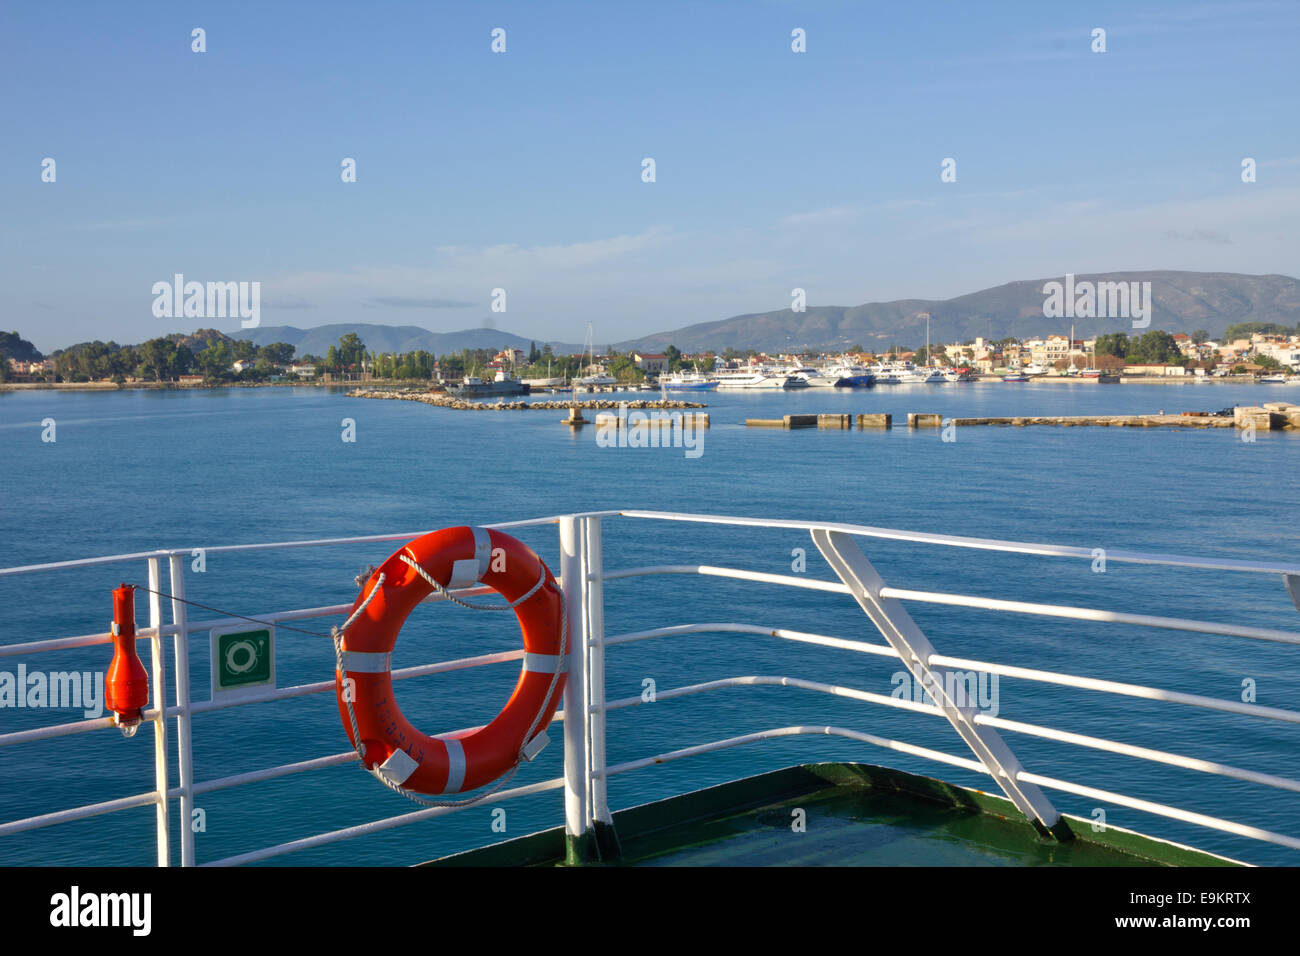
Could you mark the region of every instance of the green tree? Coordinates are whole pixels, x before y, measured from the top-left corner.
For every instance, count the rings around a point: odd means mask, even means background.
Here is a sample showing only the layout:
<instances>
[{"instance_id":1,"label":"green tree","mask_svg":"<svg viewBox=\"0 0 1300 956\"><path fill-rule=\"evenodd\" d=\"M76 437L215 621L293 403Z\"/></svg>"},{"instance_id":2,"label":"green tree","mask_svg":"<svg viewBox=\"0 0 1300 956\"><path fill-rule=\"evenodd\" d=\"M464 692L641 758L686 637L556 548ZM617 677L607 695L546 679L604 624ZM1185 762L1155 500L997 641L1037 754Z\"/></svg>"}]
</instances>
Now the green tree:
<instances>
[{"instance_id":1,"label":"green tree","mask_svg":"<svg viewBox=\"0 0 1300 956\"><path fill-rule=\"evenodd\" d=\"M1130 362L1148 364L1169 363L1175 357L1181 355L1173 336L1162 330L1151 330L1131 342L1127 358Z\"/></svg>"},{"instance_id":2,"label":"green tree","mask_svg":"<svg viewBox=\"0 0 1300 956\"><path fill-rule=\"evenodd\" d=\"M161 381L165 378L170 378L176 349L175 344L164 338L154 338L147 341L141 345L140 350L143 368L146 374L151 374L155 381ZM73 374L82 370L76 369Z\"/></svg>"},{"instance_id":3,"label":"green tree","mask_svg":"<svg viewBox=\"0 0 1300 956\"><path fill-rule=\"evenodd\" d=\"M1126 333L1109 333L1097 336L1094 349L1097 356L1110 355L1123 359L1128 356L1131 344Z\"/></svg>"},{"instance_id":4,"label":"green tree","mask_svg":"<svg viewBox=\"0 0 1300 956\"><path fill-rule=\"evenodd\" d=\"M228 343L223 340L215 340L197 356L198 368L207 380L219 380L231 377L233 359L233 351Z\"/></svg>"},{"instance_id":5,"label":"green tree","mask_svg":"<svg viewBox=\"0 0 1300 956\"><path fill-rule=\"evenodd\" d=\"M283 342L276 342L263 347L257 352L259 361L264 358L269 364L277 366L286 366L292 363L296 350L296 346Z\"/></svg>"},{"instance_id":6,"label":"green tree","mask_svg":"<svg viewBox=\"0 0 1300 956\"><path fill-rule=\"evenodd\" d=\"M365 352L364 343L355 332L349 332L340 338L338 348L338 363L345 370L355 365L359 371L364 360Z\"/></svg>"},{"instance_id":7,"label":"green tree","mask_svg":"<svg viewBox=\"0 0 1300 956\"><path fill-rule=\"evenodd\" d=\"M1268 322L1244 322L1229 325L1224 334L1224 341L1229 342L1239 339L1248 339L1254 334L1289 334L1298 331L1282 324Z\"/></svg>"},{"instance_id":8,"label":"green tree","mask_svg":"<svg viewBox=\"0 0 1300 956\"><path fill-rule=\"evenodd\" d=\"M1202 344L1209 340L1209 332L1203 329L1192 332L1190 338L1194 344Z\"/></svg>"}]
</instances>

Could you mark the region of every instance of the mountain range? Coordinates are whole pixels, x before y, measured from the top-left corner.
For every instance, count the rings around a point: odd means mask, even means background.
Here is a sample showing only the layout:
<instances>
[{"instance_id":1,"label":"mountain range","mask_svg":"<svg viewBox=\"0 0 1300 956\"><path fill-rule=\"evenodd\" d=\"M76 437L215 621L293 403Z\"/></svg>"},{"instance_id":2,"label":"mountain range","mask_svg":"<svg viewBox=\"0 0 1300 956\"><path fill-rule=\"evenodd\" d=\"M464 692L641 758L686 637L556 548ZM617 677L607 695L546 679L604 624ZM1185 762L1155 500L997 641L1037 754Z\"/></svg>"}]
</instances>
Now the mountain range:
<instances>
[{"instance_id":1,"label":"mountain range","mask_svg":"<svg viewBox=\"0 0 1300 956\"><path fill-rule=\"evenodd\" d=\"M642 337L619 344L617 348L660 352L670 343L687 352L731 347L764 351L841 350L856 344L877 352L895 344L913 349L925 342L927 313L932 342L967 341L979 336L994 340L1010 336L1022 339L1054 333L1068 333L1073 321L1077 338L1089 337L1102 332L1134 332L1131 319L1049 318L1044 317L1045 282L1063 282L1064 276L1018 281L944 300L910 299L850 306L810 306L802 313L786 309L741 315ZM1150 282L1153 307L1149 328L1188 333L1203 329L1214 337L1238 322L1273 322L1292 327L1300 322L1300 281L1288 276L1166 271L1076 274L1074 282Z\"/></svg>"},{"instance_id":2,"label":"mountain range","mask_svg":"<svg viewBox=\"0 0 1300 956\"><path fill-rule=\"evenodd\" d=\"M358 323L339 323L304 329L288 326L264 326L252 329L240 329L226 333L231 337L249 339L258 347L280 342L295 345L298 356L309 355L324 356L331 345L337 345L340 338L349 332L356 332L369 350L378 353L402 353L422 350L437 355L444 355L466 349L502 349L513 347L526 352L533 341L540 348L547 343L541 340L533 340L500 330L485 328L439 333L415 326L393 326ZM557 353L577 353L582 347L569 344L551 343Z\"/></svg>"},{"instance_id":3,"label":"mountain range","mask_svg":"<svg viewBox=\"0 0 1300 956\"><path fill-rule=\"evenodd\" d=\"M1046 318L1044 284L1064 280L1063 276L1013 282L949 299L908 299L849 306L809 306L801 312L784 309L739 315L617 342L612 346L621 351L662 352L670 343L685 352L755 349L771 353L785 351L839 351L858 344L869 350L882 351L893 345L914 348L925 343L927 314L932 342L968 341L980 336L994 340L1010 336L1022 339L1054 333L1068 333L1073 322L1077 338L1108 332L1134 332L1130 318ZM1270 322L1288 326L1300 325L1300 280L1287 276L1171 271L1076 274L1074 282L1150 282L1152 310L1149 328L1189 333L1202 329L1215 337L1236 322ZM539 348L548 343L485 327L439 334L419 327L360 324L337 324L308 329L278 325L231 332L232 337L248 338L260 345L283 341L295 345L299 354L323 355L346 332L356 331L371 351L382 352L426 351L441 355L467 348L519 348L526 351L533 340ZM582 346L551 341L556 353L578 353Z\"/></svg>"}]
</instances>

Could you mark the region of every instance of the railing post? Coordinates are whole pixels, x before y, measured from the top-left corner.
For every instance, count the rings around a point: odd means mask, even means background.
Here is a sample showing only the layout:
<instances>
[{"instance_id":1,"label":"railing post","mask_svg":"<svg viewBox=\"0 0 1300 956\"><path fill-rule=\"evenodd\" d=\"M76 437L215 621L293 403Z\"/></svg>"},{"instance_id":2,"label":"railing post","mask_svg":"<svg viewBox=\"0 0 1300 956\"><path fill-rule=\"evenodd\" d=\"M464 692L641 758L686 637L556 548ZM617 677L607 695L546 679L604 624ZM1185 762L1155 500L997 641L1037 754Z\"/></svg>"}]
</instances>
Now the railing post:
<instances>
[{"instance_id":1,"label":"railing post","mask_svg":"<svg viewBox=\"0 0 1300 956\"><path fill-rule=\"evenodd\" d=\"M588 722L585 718L589 711L586 676L586 565L582 521L574 516L560 518L561 581L566 607L568 635L568 668L564 691L564 752L566 861L571 864L584 863L594 858L595 841L592 826L590 795Z\"/></svg>"},{"instance_id":2,"label":"railing post","mask_svg":"<svg viewBox=\"0 0 1300 956\"><path fill-rule=\"evenodd\" d=\"M184 556L173 553L169 559L172 622L176 627L173 652L175 665L177 706L178 783L180 790L179 815L182 867L193 866L195 862L194 834L192 827L193 801L193 786L188 645L189 638L185 603Z\"/></svg>"},{"instance_id":3,"label":"railing post","mask_svg":"<svg viewBox=\"0 0 1300 956\"><path fill-rule=\"evenodd\" d=\"M586 615L585 668L587 688L588 761L591 801L591 816L598 857L604 861L617 858L621 852L607 801L606 771L606 703L605 682L602 521L599 515L584 517Z\"/></svg>"},{"instance_id":4,"label":"railing post","mask_svg":"<svg viewBox=\"0 0 1300 956\"><path fill-rule=\"evenodd\" d=\"M164 646L161 631L162 624L161 583L159 558L148 558L147 566L149 620L153 633L150 641L151 651L153 707L158 711L154 724L155 787L159 797L156 809L156 838L157 866L170 867L169 800L168 794L170 785L166 711L167 705L167 689Z\"/></svg>"}]
</instances>

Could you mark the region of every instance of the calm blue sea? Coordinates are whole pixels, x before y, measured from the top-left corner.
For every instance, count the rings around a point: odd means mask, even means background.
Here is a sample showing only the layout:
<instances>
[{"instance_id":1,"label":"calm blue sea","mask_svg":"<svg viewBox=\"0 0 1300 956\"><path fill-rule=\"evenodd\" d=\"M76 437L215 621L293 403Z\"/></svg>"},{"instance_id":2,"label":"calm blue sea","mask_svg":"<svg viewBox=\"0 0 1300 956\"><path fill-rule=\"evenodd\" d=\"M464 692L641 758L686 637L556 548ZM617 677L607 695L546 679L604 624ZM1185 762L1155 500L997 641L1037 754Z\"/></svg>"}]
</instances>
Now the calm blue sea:
<instances>
[{"instance_id":1,"label":"calm blue sea","mask_svg":"<svg viewBox=\"0 0 1300 956\"><path fill-rule=\"evenodd\" d=\"M1076 545L1297 561L1300 433L1264 433L1244 444L1233 430L967 428L946 444L937 432L747 431L743 419L801 412L938 412L948 416L1204 410L1287 397L1285 388L1262 386L1082 386L996 383L707 396L713 423L696 460L675 449L598 448L593 429L573 434L555 412L463 413L403 402L364 401L317 389L90 393L0 393L0 567L142 550L426 530L595 509L634 508L844 521L914 530ZM910 611L941 652L1240 700L1244 680L1255 682L1258 703L1297 709L1300 648L1279 644L913 604ZM1300 630L1300 620L1278 577L1112 564L1100 575L1086 563L862 539L868 555L890 584ZM998 684L1000 715L1298 778L1298 726L1003 678ZM612 713L607 750L612 763L757 730L803 723L832 724L967 755L946 722L786 687L731 689ZM203 795L206 830L196 835L199 862L406 812L414 806L349 765ZM890 694L899 665L887 659L743 635L703 634L610 648L607 684L610 698L638 696L647 677L660 689L738 675L796 676ZM616 581L607 586L607 634L699 621L740 621L880 641L861 611L845 597L732 581L673 576ZM1007 733L1024 766L1038 773L1300 835L1300 795ZM0 748L0 822L151 789L153 735L103 732ZM186 575L189 598L243 615L351 601L358 567L383 560L395 547L373 545L207 557L206 572ZM347 750L331 693L194 717L196 781ZM989 778L843 739L799 736L680 761L612 778L609 789L614 809L793 763L832 759L878 762L990 790ZM795 549L808 550L808 575L833 577L805 533L616 519L605 520L606 567L693 562L790 573ZM103 631L111 616L110 590L120 582L146 583L143 560L121 565L0 579L0 644ZM151 864L155 856L151 807L0 838L0 864ZM291 864L410 864L496 839L490 802L462 813L279 858ZM516 664L400 682L401 705L415 724L431 734L490 720L515 682ZM401 634L395 666L517 647L513 621L442 605L421 610ZM1300 853L1105 805L1106 820L1258 863L1296 864ZM329 640L280 630L277 667L280 686L333 679ZM504 804L508 837L562 823L559 790ZM106 647L0 660L0 669L103 669L110 651ZM0 709L0 733L78 717L80 713ZM195 634L189 655L196 699L208 695L208 640ZM522 784L560 775L558 742L514 779ZM546 527L519 533L558 571L557 535ZM1049 791L1060 810L1091 817L1097 802ZM341 441L343 418L355 419L355 443ZM57 442L41 441L45 418L56 420Z\"/></svg>"}]
</instances>

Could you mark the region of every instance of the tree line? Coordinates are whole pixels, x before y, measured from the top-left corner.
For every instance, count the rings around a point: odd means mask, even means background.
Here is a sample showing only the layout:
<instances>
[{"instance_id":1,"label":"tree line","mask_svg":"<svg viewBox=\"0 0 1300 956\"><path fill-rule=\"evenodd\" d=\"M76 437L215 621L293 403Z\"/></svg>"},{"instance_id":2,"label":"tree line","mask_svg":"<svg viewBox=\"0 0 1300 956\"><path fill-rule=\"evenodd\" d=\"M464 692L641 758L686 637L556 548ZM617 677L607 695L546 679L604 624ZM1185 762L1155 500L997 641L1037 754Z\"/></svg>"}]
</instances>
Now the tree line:
<instances>
[{"instance_id":1,"label":"tree line","mask_svg":"<svg viewBox=\"0 0 1300 956\"><path fill-rule=\"evenodd\" d=\"M287 343L275 343L260 347L247 340L230 338L212 330L202 330L191 337L175 335L150 339L138 345L120 345L114 341L82 343L51 353L56 380L79 382L108 379L121 383L129 377L160 382L173 381L183 375L201 374L208 381L264 381L294 360L295 346ZM238 373L231 367L239 360L251 362L251 366Z\"/></svg>"}]
</instances>

